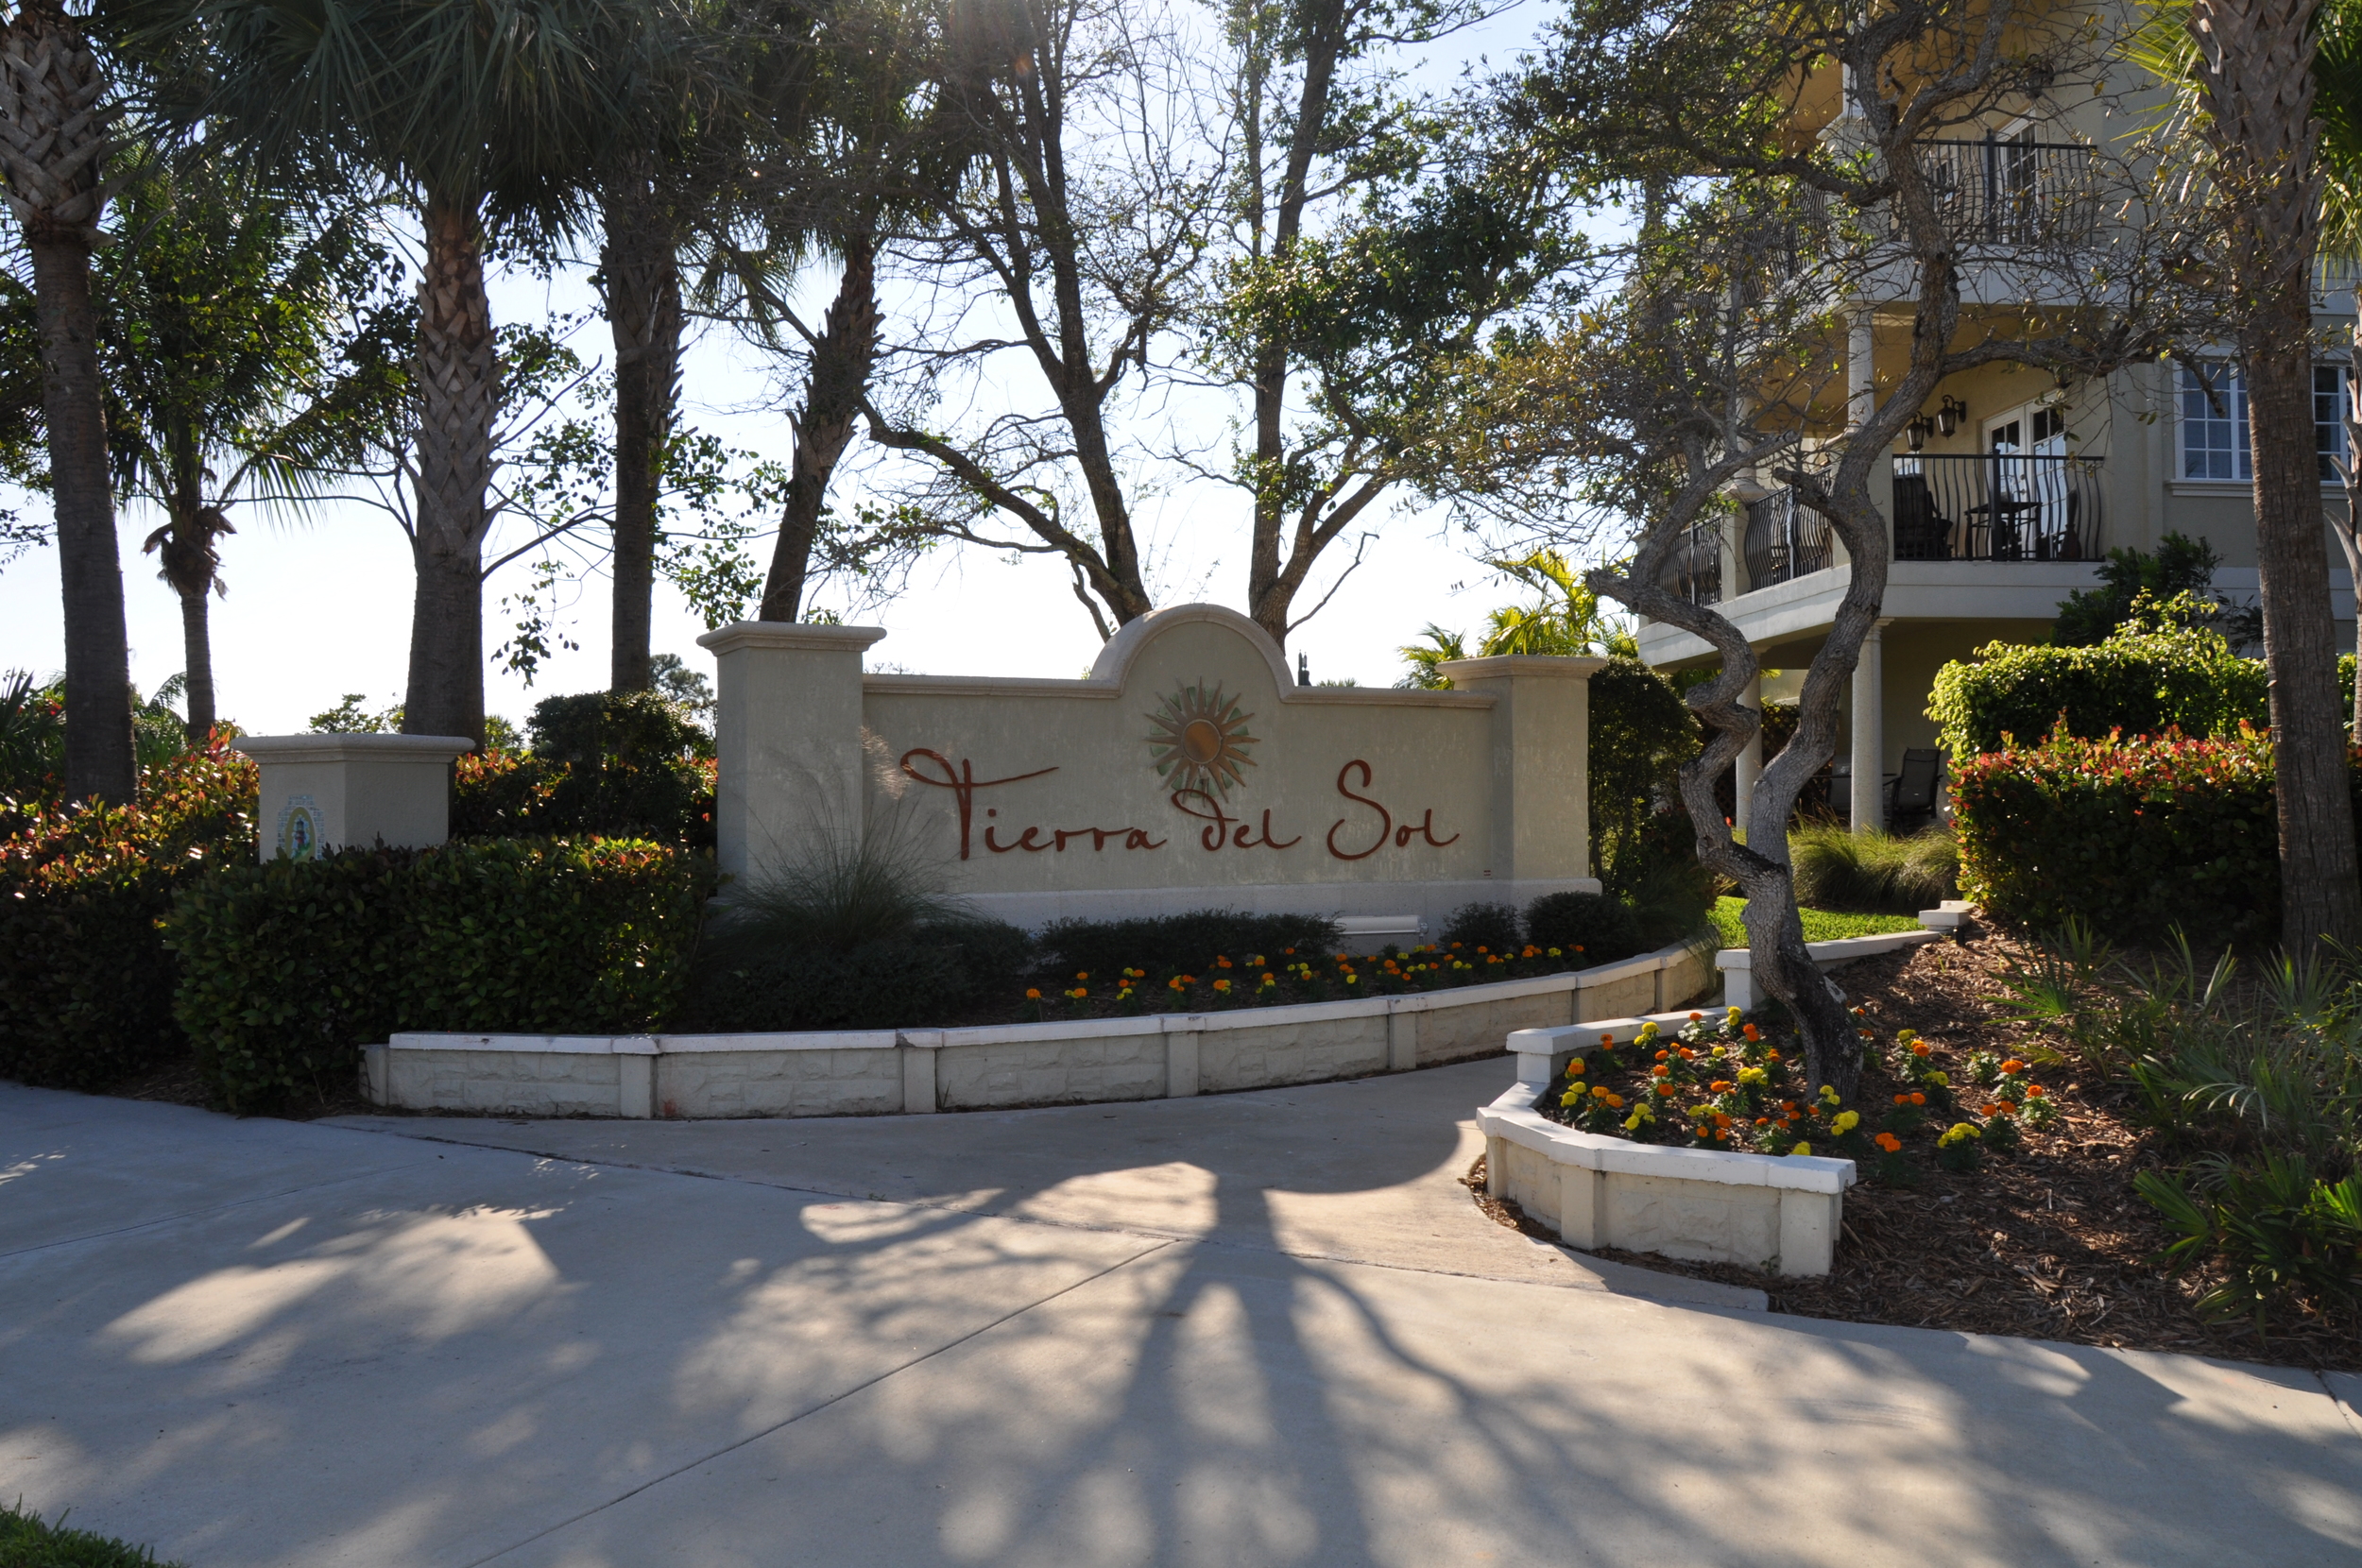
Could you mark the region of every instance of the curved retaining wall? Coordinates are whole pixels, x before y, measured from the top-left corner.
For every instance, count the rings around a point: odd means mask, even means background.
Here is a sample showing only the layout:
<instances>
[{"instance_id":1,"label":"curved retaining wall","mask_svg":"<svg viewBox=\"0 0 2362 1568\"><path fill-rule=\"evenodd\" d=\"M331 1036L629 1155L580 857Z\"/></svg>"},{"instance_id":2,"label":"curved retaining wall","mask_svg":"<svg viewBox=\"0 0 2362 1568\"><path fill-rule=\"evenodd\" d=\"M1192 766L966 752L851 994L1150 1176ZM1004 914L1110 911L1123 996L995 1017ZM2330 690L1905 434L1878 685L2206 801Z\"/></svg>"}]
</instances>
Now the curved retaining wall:
<instances>
[{"instance_id":1,"label":"curved retaining wall","mask_svg":"<svg viewBox=\"0 0 2362 1568\"><path fill-rule=\"evenodd\" d=\"M386 1107L553 1116L725 1117L886 1114L1163 1098L1357 1077L1500 1053L1510 1032L1672 1007L1703 994L1716 980L1711 945L1679 944L1632 959L1566 974L1427 994L1211 1013L957 1029L706 1035L560 1036L402 1033L365 1049L366 1092Z\"/></svg>"}]
</instances>

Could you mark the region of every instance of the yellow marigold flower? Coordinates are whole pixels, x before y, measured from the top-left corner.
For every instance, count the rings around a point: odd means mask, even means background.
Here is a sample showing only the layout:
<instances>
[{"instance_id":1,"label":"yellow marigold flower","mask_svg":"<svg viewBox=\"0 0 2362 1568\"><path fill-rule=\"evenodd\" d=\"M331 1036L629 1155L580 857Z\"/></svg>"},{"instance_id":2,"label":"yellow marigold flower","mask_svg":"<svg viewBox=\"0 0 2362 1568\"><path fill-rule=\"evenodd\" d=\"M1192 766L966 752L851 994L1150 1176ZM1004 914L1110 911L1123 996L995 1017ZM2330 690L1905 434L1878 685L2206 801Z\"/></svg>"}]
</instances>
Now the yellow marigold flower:
<instances>
[{"instance_id":1,"label":"yellow marigold flower","mask_svg":"<svg viewBox=\"0 0 2362 1568\"><path fill-rule=\"evenodd\" d=\"M1850 1132L1859 1123L1859 1116L1857 1112L1848 1110L1840 1113L1832 1121L1832 1130L1840 1134Z\"/></svg>"},{"instance_id":2,"label":"yellow marigold flower","mask_svg":"<svg viewBox=\"0 0 2362 1568\"><path fill-rule=\"evenodd\" d=\"M1973 1125L1963 1122L1955 1124L1939 1137L1939 1146L1950 1147L1970 1139L1981 1137L1980 1130Z\"/></svg>"},{"instance_id":3,"label":"yellow marigold flower","mask_svg":"<svg viewBox=\"0 0 2362 1568\"><path fill-rule=\"evenodd\" d=\"M1768 1082L1768 1073L1763 1067L1743 1067L1737 1076L1738 1083L1745 1086L1759 1086Z\"/></svg>"},{"instance_id":4,"label":"yellow marigold flower","mask_svg":"<svg viewBox=\"0 0 2362 1568\"><path fill-rule=\"evenodd\" d=\"M1840 1103L1841 1098L1833 1085L1823 1084L1821 1090L1821 1097L1827 1103L1834 1106Z\"/></svg>"},{"instance_id":5,"label":"yellow marigold flower","mask_svg":"<svg viewBox=\"0 0 2362 1568\"><path fill-rule=\"evenodd\" d=\"M1742 1015L1742 1010L1736 1006L1728 1006L1726 1010L1726 1021L1733 1024L1737 1023Z\"/></svg>"},{"instance_id":6,"label":"yellow marigold flower","mask_svg":"<svg viewBox=\"0 0 2362 1568\"><path fill-rule=\"evenodd\" d=\"M1789 1150L1789 1155L1802 1156L1809 1156L1813 1152L1809 1142L1800 1141Z\"/></svg>"}]
</instances>

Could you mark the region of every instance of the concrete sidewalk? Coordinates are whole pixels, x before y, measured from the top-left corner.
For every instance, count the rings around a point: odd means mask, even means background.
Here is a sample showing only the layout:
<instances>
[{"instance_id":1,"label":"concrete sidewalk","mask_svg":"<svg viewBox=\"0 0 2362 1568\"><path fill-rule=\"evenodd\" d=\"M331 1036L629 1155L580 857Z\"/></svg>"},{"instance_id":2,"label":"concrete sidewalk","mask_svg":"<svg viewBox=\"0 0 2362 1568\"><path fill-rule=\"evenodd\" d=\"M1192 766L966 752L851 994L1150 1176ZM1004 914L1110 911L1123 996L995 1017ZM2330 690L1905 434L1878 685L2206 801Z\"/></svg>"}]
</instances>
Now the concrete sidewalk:
<instances>
[{"instance_id":1,"label":"concrete sidewalk","mask_svg":"<svg viewBox=\"0 0 2362 1568\"><path fill-rule=\"evenodd\" d=\"M2310 1373L1781 1317L1672 1278L1578 1260L1483 1221L1456 1183L1478 1150L1465 1119L1511 1071L1497 1060L1357 1083L1136 1105L855 1121L673 1124L399 1119L300 1125L0 1086L0 1493L197 1564L514 1565L991 1564L2283 1564L2362 1561L2362 1425Z\"/></svg>"}]
</instances>

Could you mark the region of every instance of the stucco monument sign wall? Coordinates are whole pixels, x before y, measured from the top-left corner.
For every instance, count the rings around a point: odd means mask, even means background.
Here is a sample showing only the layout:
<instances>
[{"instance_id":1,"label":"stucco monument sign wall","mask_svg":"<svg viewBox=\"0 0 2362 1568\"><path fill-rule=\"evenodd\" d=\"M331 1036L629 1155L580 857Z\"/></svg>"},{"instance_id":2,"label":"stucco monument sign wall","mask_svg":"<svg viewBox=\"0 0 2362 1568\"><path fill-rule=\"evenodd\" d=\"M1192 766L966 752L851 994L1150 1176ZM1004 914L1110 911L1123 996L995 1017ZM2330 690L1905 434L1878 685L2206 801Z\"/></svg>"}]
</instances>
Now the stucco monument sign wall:
<instances>
[{"instance_id":1,"label":"stucco monument sign wall","mask_svg":"<svg viewBox=\"0 0 2362 1568\"><path fill-rule=\"evenodd\" d=\"M1450 910L1476 899L1521 904L1547 892L1598 889L1587 863L1587 680L1600 659L1507 656L1448 663L1454 691L1295 687L1278 648L1250 621L1216 605L1160 610L1121 629L1082 680L863 674L863 651L886 635L878 629L745 622L702 637L719 662L718 857L724 873L753 880L872 831L908 835L981 912L1030 927L1068 915L1102 918L1212 907L1342 915L1365 929L1397 931L1388 917L1418 917L1431 936Z\"/></svg>"}]
</instances>

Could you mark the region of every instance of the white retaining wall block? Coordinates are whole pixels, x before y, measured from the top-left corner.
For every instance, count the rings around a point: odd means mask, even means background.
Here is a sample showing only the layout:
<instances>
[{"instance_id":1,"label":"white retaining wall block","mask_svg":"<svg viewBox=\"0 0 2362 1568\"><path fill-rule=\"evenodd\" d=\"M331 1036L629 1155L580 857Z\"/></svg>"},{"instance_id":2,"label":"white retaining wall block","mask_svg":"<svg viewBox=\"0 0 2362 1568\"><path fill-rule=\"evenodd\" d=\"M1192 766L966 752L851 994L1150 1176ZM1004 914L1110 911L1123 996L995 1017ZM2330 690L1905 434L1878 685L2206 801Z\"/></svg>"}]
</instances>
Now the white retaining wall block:
<instances>
[{"instance_id":1,"label":"white retaining wall block","mask_svg":"<svg viewBox=\"0 0 2362 1568\"><path fill-rule=\"evenodd\" d=\"M1942 940L1947 930L1958 929L1959 916L1948 902L1943 910L1921 912L1922 929L1808 943L1806 948L1818 966L1824 972L1844 963ZM1751 1010L1758 1000L1752 976L1752 951L1746 948L1727 948L1715 954L1715 965L1723 978L1723 1003ZM1947 912L1952 912L1949 925L1941 924Z\"/></svg>"},{"instance_id":2,"label":"white retaining wall block","mask_svg":"<svg viewBox=\"0 0 2362 1568\"><path fill-rule=\"evenodd\" d=\"M1496 1054L1507 1033L1600 1013L1601 1002L1687 996L1708 983L1710 947L1676 945L1661 951L1580 972L1422 994L1200 1014L1071 1020L965 1029L601 1037L404 1034L365 1050L364 1083L373 1102L419 1109L471 1109L523 1114L684 1117L881 1114L1181 1096L1353 1077Z\"/></svg>"},{"instance_id":3,"label":"white retaining wall block","mask_svg":"<svg viewBox=\"0 0 2362 1568\"><path fill-rule=\"evenodd\" d=\"M1545 1082L1522 1081L1477 1114L1487 1141L1488 1191L1511 1200L1574 1248L1616 1247L1694 1261L1730 1262L1792 1276L1824 1275L1833 1264L1844 1189L1857 1179L1853 1161L1650 1145L1563 1127L1531 1109Z\"/></svg>"}]
</instances>

